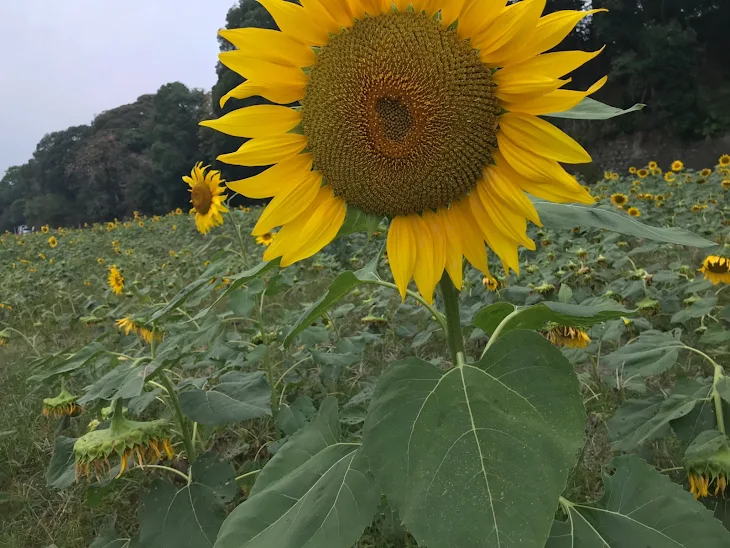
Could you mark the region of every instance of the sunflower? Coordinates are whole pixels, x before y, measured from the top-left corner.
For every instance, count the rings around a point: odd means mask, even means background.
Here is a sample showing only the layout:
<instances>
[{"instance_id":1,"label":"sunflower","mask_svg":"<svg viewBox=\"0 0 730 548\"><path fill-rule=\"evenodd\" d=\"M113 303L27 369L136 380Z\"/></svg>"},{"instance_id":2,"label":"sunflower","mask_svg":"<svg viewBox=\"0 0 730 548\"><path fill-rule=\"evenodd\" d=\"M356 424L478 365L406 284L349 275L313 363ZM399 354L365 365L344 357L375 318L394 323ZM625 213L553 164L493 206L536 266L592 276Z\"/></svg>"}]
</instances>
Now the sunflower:
<instances>
[{"instance_id":1,"label":"sunflower","mask_svg":"<svg viewBox=\"0 0 730 548\"><path fill-rule=\"evenodd\" d=\"M220 176L220 171L214 170L207 171L209 166L202 167L202 162L198 162L193 168L190 175L182 178L190 187L192 208L190 212L195 214L195 223L199 232L206 235L214 227L223 224L223 218L221 214L229 211L222 203L228 196L223 194L225 188L220 184L225 182Z\"/></svg>"},{"instance_id":2,"label":"sunflower","mask_svg":"<svg viewBox=\"0 0 730 548\"><path fill-rule=\"evenodd\" d=\"M721 183L722 188L726 190L729 189L730 189L730 180L723 180Z\"/></svg>"},{"instance_id":3,"label":"sunflower","mask_svg":"<svg viewBox=\"0 0 730 548\"><path fill-rule=\"evenodd\" d=\"M649 173L650 172L646 169L644 168L637 170L637 176L642 179L648 177Z\"/></svg>"},{"instance_id":4,"label":"sunflower","mask_svg":"<svg viewBox=\"0 0 730 548\"><path fill-rule=\"evenodd\" d=\"M631 174L636 174L637 170L637 168L633 166L631 166L630 168L629 166L628 172Z\"/></svg>"},{"instance_id":5,"label":"sunflower","mask_svg":"<svg viewBox=\"0 0 730 548\"><path fill-rule=\"evenodd\" d=\"M706 209L707 209L708 206L704 204L695 204L691 206L690 211L694 213L697 213Z\"/></svg>"},{"instance_id":6,"label":"sunflower","mask_svg":"<svg viewBox=\"0 0 730 548\"><path fill-rule=\"evenodd\" d=\"M563 347L572 348L584 348L592 341L586 332L578 328L556 325L543 334L552 344Z\"/></svg>"},{"instance_id":7,"label":"sunflower","mask_svg":"<svg viewBox=\"0 0 730 548\"><path fill-rule=\"evenodd\" d=\"M611 203L617 207L622 207L627 203L628 199L628 197L624 194L618 193L610 195L610 199Z\"/></svg>"},{"instance_id":8,"label":"sunflower","mask_svg":"<svg viewBox=\"0 0 730 548\"><path fill-rule=\"evenodd\" d=\"M78 396L73 395L64 389L62 389L59 395L53 398L44 398L43 403L42 414L44 417L59 418L64 416L75 417L83 412L83 408L76 403Z\"/></svg>"},{"instance_id":9,"label":"sunflower","mask_svg":"<svg viewBox=\"0 0 730 548\"><path fill-rule=\"evenodd\" d=\"M156 329L154 331L140 322L128 317L115 320L115 324L119 330L124 332L125 336L131 333L137 334L143 341L150 345L152 341L159 342L164 338L164 334Z\"/></svg>"},{"instance_id":10,"label":"sunflower","mask_svg":"<svg viewBox=\"0 0 730 548\"><path fill-rule=\"evenodd\" d=\"M180 208L176 208L174 212L176 216L177 215L181 215L183 214L183 210Z\"/></svg>"},{"instance_id":11,"label":"sunflower","mask_svg":"<svg viewBox=\"0 0 730 548\"><path fill-rule=\"evenodd\" d=\"M664 174L664 177L665 181L670 183L675 181L676 180L676 176L674 172L670 171Z\"/></svg>"},{"instance_id":12,"label":"sunflower","mask_svg":"<svg viewBox=\"0 0 730 548\"><path fill-rule=\"evenodd\" d=\"M48 239L48 243L51 248L53 248L57 247L58 243L55 237L53 236L52 236Z\"/></svg>"},{"instance_id":13,"label":"sunflower","mask_svg":"<svg viewBox=\"0 0 730 548\"><path fill-rule=\"evenodd\" d=\"M256 243L268 247L273 243L275 237L275 233L267 232L256 237Z\"/></svg>"},{"instance_id":14,"label":"sunflower","mask_svg":"<svg viewBox=\"0 0 730 548\"><path fill-rule=\"evenodd\" d=\"M656 161L650 161L648 165L649 170L653 171L657 169L658 167L658 165Z\"/></svg>"},{"instance_id":15,"label":"sunflower","mask_svg":"<svg viewBox=\"0 0 730 548\"><path fill-rule=\"evenodd\" d=\"M482 282L485 288L486 288L490 291L496 291L499 287L499 283L497 279L491 275L486 275L488 276L483 277Z\"/></svg>"},{"instance_id":16,"label":"sunflower","mask_svg":"<svg viewBox=\"0 0 730 548\"><path fill-rule=\"evenodd\" d=\"M611 180L615 181L620 179L620 175L618 173L614 172L612 173L611 174Z\"/></svg>"},{"instance_id":17,"label":"sunflower","mask_svg":"<svg viewBox=\"0 0 730 548\"><path fill-rule=\"evenodd\" d=\"M484 242L500 257L505 268L518 271L518 244L534 251L535 244L526 234L526 219L539 224L537 212L525 193L550 201L593 203L591 196L559 163L590 163L590 155L571 138L538 116L571 109L604 85L605 77L585 91L560 90L570 80L560 78L597 56L600 51L541 53L555 48L584 17L601 10L556 12L541 18L544 1L526 0L505 6L506 2L366 0L307 2L304 6L281 0L260 0L282 31L248 28L220 31L221 36L239 49L220 53L221 62L247 80L221 98L221 102L258 95L283 106L299 101L300 108L255 104L201 124L233 136L249 138L238 151L217 158L235 166L274 166L254 177L227 184L230 189L253 199L273 198L253 229L254 237L283 226L264 254L265 261L280 257L284 267L315 254L334 239L343 224L348 208L391 220L387 243L391 271L403 297L411 277L428 302L445 268L457 288L462 286L462 256L485 274L489 273Z\"/></svg>"},{"instance_id":18,"label":"sunflower","mask_svg":"<svg viewBox=\"0 0 730 548\"><path fill-rule=\"evenodd\" d=\"M138 224L138 227L143 228L144 228L145 225L143 221L141 220L139 220L137 224Z\"/></svg>"},{"instance_id":19,"label":"sunflower","mask_svg":"<svg viewBox=\"0 0 730 548\"><path fill-rule=\"evenodd\" d=\"M123 276L121 272L115 264L109 268L108 283L113 292L117 295L121 295L123 293L124 285L124 280Z\"/></svg>"},{"instance_id":20,"label":"sunflower","mask_svg":"<svg viewBox=\"0 0 730 548\"><path fill-rule=\"evenodd\" d=\"M671 167L672 171L677 172L681 171L682 170L684 166L683 162L679 160L675 160L672 164Z\"/></svg>"},{"instance_id":21,"label":"sunflower","mask_svg":"<svg viewBox=\"0 0 730 548\"><path fill-rule=\"evenodd\" d=\"M730 283L730 259L720 256L711 255L704 260L699 272L703 273L705 279L709 279L714 285L718 285L719 283L728 284Z\"/></svg>"},{"instance_id":22,"label":"sunflower","mask_svg":"<svg viewBox=\"0 0 730 548\"><path fill-rule=\"evenodd\" d=\"M604 179L607 180L611 180L613 175L612 172L608 171L605 171L604 174Z\"/></svg>"},{"instance_id":23,"label":"sunflower","mask_svg":"<svg viewBox=\"0 0 730 548\"><path fill-rule=\"evenodd\" d=\"M720 157L718 162L721 167L725 167L730 166L730 155L725 154Z\"/></svg>"},{"instance_id":24,"label":"sunflower","mask_svg":"<svg viewBox=\"0 0 730 548\"><path fill-rule=\"evenodd\" d=\"M104 265L105 261L103 258L97 258L97 263L100 265Z\"/></svg>"},{"instance_id":25,"label":"sunflower","mask_svg":"<svg viewBox=\"0 0 730 548\"><path fill-rule=\"evenodd\" d=\"M41 226L41 231L44 235L45 234L49 232L49 227L48 225L45 225Z\"/></svg>"},{"instance_id":26,"label":"sunflower","mask_svg":"<svg viewBox=\"0 0 730 548\"><path fill-rule=\"evenodd\" d=\"M631 217L639 217L641 216L641 212L638 208L632 207L628 209L627 212Z\"/></svg>"},{"instance_id":27,"label":"sunflower","mask_svg":"<svg viewBox=\"0 0 730 548\"><path fill-rule=\"evenodd\" d=\"M706 168L700 171L700 177L705 178L709 177L712 173L712 170L708 168Z\"/></svg>"}]
</instances>

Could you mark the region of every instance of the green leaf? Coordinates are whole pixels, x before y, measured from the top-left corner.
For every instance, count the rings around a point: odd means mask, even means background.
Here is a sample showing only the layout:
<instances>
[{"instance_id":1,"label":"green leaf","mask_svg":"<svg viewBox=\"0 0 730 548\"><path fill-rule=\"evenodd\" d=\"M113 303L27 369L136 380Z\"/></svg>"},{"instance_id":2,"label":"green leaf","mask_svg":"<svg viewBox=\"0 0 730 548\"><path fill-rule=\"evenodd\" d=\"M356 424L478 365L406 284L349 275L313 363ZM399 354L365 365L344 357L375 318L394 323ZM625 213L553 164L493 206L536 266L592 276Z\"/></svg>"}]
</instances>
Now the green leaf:
<instances>
[{"instance_id":1,"label":"green leaf","mask_svg":"<svg viewBox=\"0 0 730 548\"><path fill-rule=\"evenodd\" d=\"M675 227L653 227L640 223L630 216L603 209L572 204L558 204L535 200L534 204L545 226L553 228L594 227L650 240L701 248L715 246L715 243L700 237L684 229Z\"/></svg>"},{"instance_id":2,"label":"green leaf","mask_svg":"<svg viewBox=\"0 0 730 548\"><path fill-rule=\"evenodd\" d=\"M28 381L34 383L42 382L56 377L62 374L71 372L80 369L100 355L105 352L103 345L95 341L80 350L48 370L40 372L29 377Z\"/></svg>"},{"instance_id":3,"label":"green leaf","mask_svg":"<svg viewBox=\"0 0 730 548\"><path fill-rule=\"evenodd\" d=\"M343 224L338 233L338 237L360 232L365 232L369 234L376 232L383 217L368 213L354 206L348 205L345 219Z\"/></svg>"},{"instance_id":4,"label":"green leaf","mask_svg":"<svg viewBox=\"0 0 730 548\"><path fill-rule=\"evenodd\" d=\"M626 379L638 377L643 378L663 373L675 365L678 359L681 342L679 331L665 332L651 330L643 333L637 339L602 358L603 364L618 371L622 378Z\"/></svg>"},{"instance_id":5,"label":"green leaf","mask_svg":"<svg viewBox=\"0 0 730 548\"><path fill-rule=\"evenodd\" d=\"M335 398L324 399L318 414L313 421L290 439L267 464L257 478L249 499L237 507L226 520L221 528L215 548L269 548L273 547L302 548L349 548L358 540L366 527L370 525L380 499L380 493L368 469L360 444L344 442L341 436Z\"/></svg>"},{"instance_id":6,"label":"green leaf","mask_svg":"<svg viewBox=\"0 0 730 548\"><path fill-rule=\"evenodd\" d=\"M677 383L667 398L657 396L642 400L627 400L607 423L613 449L617 451L632 451L646 442L666 436L671 433L670 422L686 415L693 410L697 402L707 397L711 389L710 385L688 380L684 383Z\"/></svg>"},{"instance_id":7,"label":"green leaf","mask_svg":"<svg viewBox=\"0 0 730 548\"><path fill-rule=\"evenodd\" d=\"M165 316L183 305L186 300L194 293L202 287L208 286L211 278L202 278L191 283L174 296L166 305L155 312L150 316L149 321L153 322Z\"/></svg>"},{"instance_id":8,"label":"green leaf","mask_svg":"<svg viewBox=\"0 0 730 548\"><path fill-rule=\"evenodd\" d=\"M700 433L687 448L685 452L685 462L697 459L702 459L713 455L721 448L727 446L728 440L726 435L716 430L712 429Z\"/></svg>"},{"instance_id":9,"label":"green leaf","mask_svg":"<svg viewBox=\"0 0 730 548\"><path fill-rule=\"evenodd\" d=\"M128 545L131 540L127 538L123 539L119 539L115 528L117 518L117 514L107 515L104 519L97 535L94 540L89 546L89 548L120 548Z\"/></svg>"},{"instance_id":10,"label":"green leaf","mask_svg":"<svg viewBox=\"0 0 730 548\"><path fill-rule=\"evenodd\" d=\"M636 456L621 456L613 460L614 474L603 474L605 491L601 500L593 504L566 503L569 516L569 524L556 523L546 548L713 548L724 548L730 545L730 534L712 514L693 498L691 494Z\"/></svg>"},{"instance_id":11,"label":"green leaf","mask_svg":"<svg viewBox=\"0 0 730 548\"><path fill-rule=\"evenodd\" d=\"M195 422L207 425L217 425L263 417L271 414L269 385L262 371L250 372L231 371L219 377L220 383L214 388L206 391L197 389L182 391L179 395L180 405L183 413Z\"/></svg>"},{"instance_id":12,"label":"green leaf","mask_svg":"<svg viewBox=\"0 0 730 548\"><path fill-rule=\"evenodd\" d=\"M484 308L475 315L473 323L482 330L491 335L498 324L509 314L517 311L503 327L501 334L517 329L540 330L549 322L572 327L586 327L612 319L634 314L612 301L594 299L589 306L549 301L526 307L517 307L508 303L495 303Z\"/></svg>"},{"instance_id":13,"label":"green leaf","mask_svg":"<svg viewBox=\"0 0 730 548\"><path fill-rule=\"evenodd\" d=\"M671 323L681 323L692 318L700 318L712 312L713 309L717 303L717 296L703 297L692 303L689 307L678 312L671 318Z\"/></svg>"},{"instance_id":14,"label":"green leaf","mask_svg":"<svg viewBox=\"0 0 730 548\"><path fill-rule=\"evenodd\" d=\"M314 416L316 410L310 397L301 394L292 404L283 403L277 416L277 425L286 435L291 436L307 425L309 420Z\"/></svg>"},{"instance_id":15,"label":"green leaf","mask_svg":"<svg viewBox=\"0 0 730 548\"><path fill-rule=\"evenodd\" d=\"M638 103L627 109L621 109L604 104L589 97L586 97L576 106L569 110L558 113L547 114L546 116L568 119L605 120L633 112L642 110L647 105Z\"/></svg>"},{"instance_id":16,"label":"green leaf","mask_svg":"<svg viewBox=\"0 0 730 548\"><path fill-rule=\"evenodd\" d=\"M200 483L210 488L222 503L229 503L241 493L236 480L235 470L229 461L223 460L220 456L213 453L205 453L197 458L192 467L192 477L195 482Z\"/></svg>"},{"instance_id":17,"label":"green leaf","mask_svg":"<svg viewBox=\"0 0 730 548\"><path fill-rule=\"evenodd\" d=\"M46 473L46 480L48 485L57 489L63 489L73 484L76 480L75 471L75 458L73 452L73 447L77 438L70 438L63 436L58 436L55 440L54 451Z\"/></svg>"},{"instance_id":18,"label":"green leaf","mask_svg":"<svg viewBox=\"0 0 730 548\"><path fill-rule=\"evenodd\" d=\"M290 328L284 339L284 345L288 346L298 334L309 326L314 320L322 315L336 304L348 293L360 285L373 282L378 280L376 271L379 254L369 264L356 272L348 271L342 273L335 278L323 295L306 309Z\"/></svg>"},{"instance_id":19,"label":"green leaf","mask_svg":"<svg viewBox=\"0 0 730 548\"><path fill-rule=\"evenodd\" d=\"M543 548L551 527L558 497L565 487L568 474L584 441L585 413L579 391L579 383L570 363L540 335L527 331L514 331L499 339L476 365L461 365L445 372L425 361L413 358L391 365L379 379L363 431L364 447L371 467L385 494L419 544L434 548L465 548L500 547Z\"/></svg>"}]
</instances>

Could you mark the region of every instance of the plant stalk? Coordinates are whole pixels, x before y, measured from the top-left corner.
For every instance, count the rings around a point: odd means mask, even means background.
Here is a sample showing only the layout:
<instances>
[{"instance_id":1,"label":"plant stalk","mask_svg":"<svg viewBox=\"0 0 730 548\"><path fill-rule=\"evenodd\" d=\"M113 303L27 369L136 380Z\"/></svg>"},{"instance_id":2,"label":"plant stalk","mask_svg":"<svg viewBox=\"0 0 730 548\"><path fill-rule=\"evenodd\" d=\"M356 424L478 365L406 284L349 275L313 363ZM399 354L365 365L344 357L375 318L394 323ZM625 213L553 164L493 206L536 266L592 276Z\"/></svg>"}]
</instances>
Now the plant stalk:
<instances>
[{"instance_id":1,"label":"plant stalk","mask_svg":"<svg viewBox=\"0 0 730 548\"><path fill-rule=\"evenodd\" d=\"M192 464L196 458L195 450L186 420L181 410L178 398L174 386L164 370L160 370L160 379L168 394L172 403L173 409L181 432L189 463Z\"/></svg>"},{"instance_id":2,"label":"plant stalk","mask_svg":"<svg viewBox=\"0 0 730 548\"><path fill-rule=\"evenodd\" d=\"M449 276L445 271L439 283L444 302L445 314L447 329L447 340L451 352L452 362L455 366L459 365L459 354L464 354L464 345L461 325L459 305L459 292L454 285Z\"/></svg>"}]
</instances>

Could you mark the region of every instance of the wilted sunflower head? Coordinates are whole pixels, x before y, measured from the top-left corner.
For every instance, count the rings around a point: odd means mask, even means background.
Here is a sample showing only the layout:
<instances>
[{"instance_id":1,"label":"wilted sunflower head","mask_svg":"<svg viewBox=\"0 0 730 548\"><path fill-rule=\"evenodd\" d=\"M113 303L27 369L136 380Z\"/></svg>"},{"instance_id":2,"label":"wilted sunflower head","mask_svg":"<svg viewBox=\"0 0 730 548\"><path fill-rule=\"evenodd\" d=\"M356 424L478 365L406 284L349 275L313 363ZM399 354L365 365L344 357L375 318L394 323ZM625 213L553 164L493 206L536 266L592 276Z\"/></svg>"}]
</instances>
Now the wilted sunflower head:
<instances>
[{"instance_id":1,"label":"wilted sunflower head","mask_svg":"<svg viewBox=\"0 0 730 548\"><path fill-rule=\"evenodd\" d=\"M622 207L627 203L628 199L628 197L624 194L618 193L610 195L610 199L611 203L617 207Z\"/></svg>"},{"instance_id":2,"label":"wilted sunflower head","mask_svg":"<svg viewBox=\"0 0 730 548\"><path fill-rule=\"evenodd\" d=\"M64 416L77 416L83 412L83 408L76 403L78 396L73 395L63 388L57 397L43 399L43 404L42 415L46 417L57 418Z\"/></svg>"},{"instance_id":3,"label":"wilted sunflower head","mask_svg":"<svg viewBox=\"0 0 730 548\"><path fill-rule=\"evenodd\" d=\"M730 259L722 256L711 255L706 257L699 271L704 274L704 278L710 280L715 286L721 283L726 284L730 284Z\"/></svg>"},{"instance_id":4,"label":"wilted sunflower head","mask_svg":"<svg viewBox=\"0 0 730 548\"><path fill-rule=\"evenodd\" d=\"M223 162L247 166L273 166L259 175L227 185L233 190L254 199L274 197L252 230L256 237L282 226L263 259L281 258L282 267L314 255L335 238L349 209L392 219L387 245L391 271L403 297L411 277L428 302L445 268L457 288L462 286L462 257L487 274L485 242L501 259L506 269L518 270L517 246L536 247L526 233L526 220L540 221L525 192L550 201L592 203L592 197L558 163L589 163L587 151L539 115L568 110L604 85L604 78L583 93L561 89L569 80L563 77L600 53L560 52L539 56L557 45L582 18L597 11L563 11L540 18L545 2L527 0L506 5L506 0L492 2L355 0L345 3L334 0L299 5L281 0L261 0L281 31L249 28L220 31L220 35L239 49L222 53L219 60L247 80L224 96L220 102L259 95L281 105L299 102L300 108L255 104L201 124L235 136L249 138L238 151L218 157ZM433 250L416 254L416 248Z\"/></svg>"},{"instance_id":5,"label":"wilted sunflower head","mask_svg":"<svg viewBox=\"0 0 730 548\"><path fill-rule=\"evenodd\" d=\"M716 448L704 450L701 445L698 451L691 453L691 456L685 458L685 467L687 471L690 487L690 491L697 499L712 496L725 496L725 491L728 485L728 478L730 474L730 449L725 442ZM710 431L703 434L711 435Z\"/></svg>"},{"instance_id":6,"label":"wilted sunflower head","mask_svg":"<svg viewBox=\"0 0 730 548\"><path fill-rule=\"evenodd\" d=\"M275 237L275 233L267 232L256 237L256 243L267 247L273 243Z\"/></svg>"},{"instance_id":7,"label":"wilted sunflower head","mask_svg":"<svg viewBox=\"0 0 730 548\"><path fill-rule=\"evenodd\" d=\"M108 282L109 286L116 295L122 295L124 288L124 278L121 272L115 264L109 268Z\"/></svg>"},{"instance_id":8,"label":"wilted sunflower head","mask_svg":"<svg viewBox=\"0 0 730 548\"><path fill-rule=\"evenodd\" d=\"M719 166L724 167L730 166L730 155L724 154L718 159Z\"/></svg>"},{"instance_id":9,"label":"wilted sunflower head","mask_svg":"<svg viewBox=\"0 0 730 548\"><path fill-rule=\"evenodd\" d=\"M706 209L707 209L708 206L704 204L695 204L690 207L691 212L696 213L700 212Z\"/></svg>"},{"instance_id":10,"label":"wilted sunflower head","mask_svg":"<svg viewBox=\"0 0 730 548\"><path fill-rule=\"evenodd\" d=\"M190 212L195 214L195 221L198 231L204 234L208 233L212 228L223 224L222 213L229 212L223 202L228 196L222 193L226 190L222 185L225 181L220 177L220 171L210 170L208 166L203 166L200 161L193 168L190 175L181 177L190 187L192 208Z\"/></svg>"},{"instance_id":11,"label":"wilted sunflower head","mask_svg":"<svg viewBox=\"0 0 730 548\"><path fill-rule=\"evenodd\" d=\"M628 214L633 217L639 217L641 216L641 212L638 208L632 207L627 210L627 212Z\"/></svg>"},{"instance_id":12,"label":"wilted sunflower head","mask_svg":"<svg viewBox=\"0 0 730 548\"><path fill-rule=\"evenodd\" d=\"M557 346L571 348L584 348L592 341L586 332L578 328L574 327L555 325L546 331L544 335L551 343Z\"/></svg>"},{"instance_id":13,"label":"wilted sunflower head","mask_svg":"<svg viewBox=\"0 0 730 548\"><path fill-rule=\"evenodd\" d=\"M642 179L648 177L649 173L650 172L646 169L644 168L637 170L637 176Z\"/></svg>"},{"instance_id":14,"label":"wilted sunflower head","mask_svg":"<svg viewBox=\"0 0 730 548\"><path fill-rule=\"evenodd\" d=\"M48 243L51 248L53 248L57 247L58 243L56 238L53 236L52 236L48 239Z\"/></svg>"},{"instance_id":15,"label":"wilted sunflower head","mask_svg":"<svg viewBox=\"0 0 730 548\"><path fill-rule=\"evenodd\" d=\"M679 160L675 160L672 164L671 167L672 171L677 172L681 171L682 170L684 166L683 162Z\"/></svg>"}]
</instances>

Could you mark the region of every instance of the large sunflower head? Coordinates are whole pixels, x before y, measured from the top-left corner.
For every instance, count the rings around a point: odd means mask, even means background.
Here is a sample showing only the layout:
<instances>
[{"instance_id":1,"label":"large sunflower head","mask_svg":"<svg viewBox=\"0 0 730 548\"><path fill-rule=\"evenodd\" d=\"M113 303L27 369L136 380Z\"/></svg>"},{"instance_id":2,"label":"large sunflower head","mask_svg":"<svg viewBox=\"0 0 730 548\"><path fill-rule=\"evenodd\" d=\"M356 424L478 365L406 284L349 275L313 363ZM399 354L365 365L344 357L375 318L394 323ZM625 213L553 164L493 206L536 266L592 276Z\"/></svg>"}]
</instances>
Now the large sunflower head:
<instances>
[{"instance_id":1,"label":"large sunflower head","mask_svg":"<svg viewBox=\"0 0 730 548\"><path fill-rule=\"evenodd\" d=\"M117 266L114 265L109 268L108 282L109 286L116 295L122 295L124 288L124 278L121 272Z\"/></svg>"},{"instance_id":2,"label":"large sunflower head","mask_svg":"<svg viewBox=\"0 0 730 548\"><path fill-rule=\"evenodd\" d=\"M628 202L628 198L625 194L619 193L615 193L610 196L611 203L617 207L622 207Z\"/></svg>"},{"instance_id":3,"label":"large sunflower head","mask_svg":"<svg viewBox=\"0 0 730 548\"><path fill-rule=\"evenodd\" d=\"M192 208L190 212L195 214L195 221L197 229L203 234L209 232L211 228L223 224L222 214L228 211L223 202L227 197L224 193L225 187L221 185L226 181L222 180L218 170L208 170L208 166L203 167L201 162L194 166L190 175L182 178L190 187Z\"/></svg>"},{"instance_id":4,"label":"large sunflower head","mask_svg":"<svg viewBox=\"0 0 730 548\"><path fill-rule=\"evenodd\" d=\"M714 285L718 285L719 283L728 284L730 283L730 261L727 257L711 255L706 257L699 271L704 274L704 278L710 280Z\"/></svg>"},{"instance_id":5,"label":"large sunflower head","mask_svg":"<svg viewBox=\"0 0 730 548\"><path fill-rule=\"evenodd\" d=\"M280 256L283 267L315 254L337 236L349 208L392 219L386 248L394 278L403 296L411 278L428 301L445 268L458 288L462 285L462 256L483 272L488 273L485 243L500 257L506 269L518 270L517 245L536 248L526 233L526 219L539 224L537 212L525 193L550 201L594 203L589 194L558 162L587 163L591 158L579 144L538 116L570 109L605 83L603 78L587 91L565 91L566 75L599 54L574 51L542 54L558 45L582 18L596 11L561 11L540 18L545 0L470 2L447 0L311 0L297 4L283 0L261 0L282 31L250 28L220 31L238 50L221 53L220 61L247 80L224 96L220 102L257 95L283 105L299 102L299 106L254 105L201 124L247 140L238 151L220 156L220 161L243 166L273 166L261 174L227 185L233 190L253 199L273 198L252 231L256 237L283 226L263 256L266 261Z\"/></svg>"}]
</instances>

